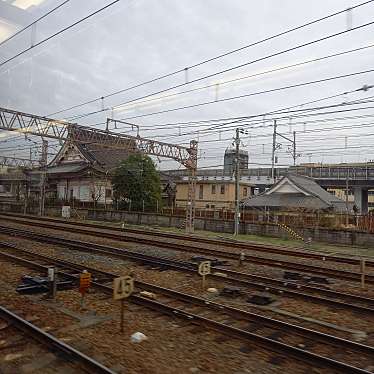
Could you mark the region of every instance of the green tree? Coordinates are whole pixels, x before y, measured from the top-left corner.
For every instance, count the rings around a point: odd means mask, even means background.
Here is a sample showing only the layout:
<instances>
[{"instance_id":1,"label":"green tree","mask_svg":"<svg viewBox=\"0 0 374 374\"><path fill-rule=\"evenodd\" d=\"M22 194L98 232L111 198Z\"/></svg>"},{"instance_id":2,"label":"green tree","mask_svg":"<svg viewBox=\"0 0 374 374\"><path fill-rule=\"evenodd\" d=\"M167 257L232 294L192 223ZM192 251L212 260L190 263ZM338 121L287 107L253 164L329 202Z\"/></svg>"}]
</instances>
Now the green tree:
<instances>
[{"instance_id":1,"label":"green tree","mask_svg":"<svg viewBox=\"0 0 374 374\"><path fill-rule=\"evenodd\" d=\"M151 158L148 156L140 154L132 154L117 167L112 178L112 184L115 198L118 202L120 208L128 208L131 203L131 210L135 210L139 211L143 209L143 200L144 202L144 208L148 210L156 210L156 206L160 206L161 200L161 188L160 177Z\"/></svg>"}]
</instances>

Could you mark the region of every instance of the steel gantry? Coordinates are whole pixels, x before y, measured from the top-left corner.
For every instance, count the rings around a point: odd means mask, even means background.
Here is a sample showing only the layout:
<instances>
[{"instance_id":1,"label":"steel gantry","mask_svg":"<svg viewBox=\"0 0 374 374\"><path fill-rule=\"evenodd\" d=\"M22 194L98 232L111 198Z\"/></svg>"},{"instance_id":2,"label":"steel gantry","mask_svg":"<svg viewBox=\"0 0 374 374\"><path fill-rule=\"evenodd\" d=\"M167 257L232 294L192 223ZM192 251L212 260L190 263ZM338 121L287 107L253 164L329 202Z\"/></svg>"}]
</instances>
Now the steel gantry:
<instances>
[{"instance_id":1,"label":"steel gantry","mask_svg":"<svg viewBox=\"0 0 374 374\"><path fill-rule=\"evenodd\" d=\"M104 147L122 149L130 153L142 153L155 156L169 158L178 162L189 170L189 179L188 198L186 212L186 232L192 232L194 227L195 204L197 157L197 141L190 141L190 147L187 147L148 139L137 136L131 136L107 130L97 129L68 122L31 114L25 113L4 108L0 108L0 129L38 136L45 138L50 138L65 141L77 142L87 144L97 144Z\"/></svg>"}]
</instances>

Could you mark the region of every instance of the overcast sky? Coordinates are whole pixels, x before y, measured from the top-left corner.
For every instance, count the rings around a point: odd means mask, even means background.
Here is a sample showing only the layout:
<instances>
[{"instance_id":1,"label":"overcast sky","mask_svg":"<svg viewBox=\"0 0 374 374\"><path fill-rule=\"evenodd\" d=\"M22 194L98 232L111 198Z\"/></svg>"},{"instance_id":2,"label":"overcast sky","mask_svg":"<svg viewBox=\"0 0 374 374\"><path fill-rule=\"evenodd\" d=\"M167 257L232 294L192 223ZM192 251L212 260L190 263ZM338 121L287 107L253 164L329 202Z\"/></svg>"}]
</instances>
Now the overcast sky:
<instances>
[{"instance_id":1,"label":"overcast sky","mask_svg":"<svg viewBox=\"0 0 374 374\"><path fill-rule=\"evenodd\" d=\"M374 82L374 73L370 73L226 101L220 100L306 82L374 69L374 47L269 73L264 72L373 44L374 25L366 27L222 74L130 104L119 104L186 82L185 72L69 111L53 114L64 109L193 65L210 58L362 2L353 0L266 0L260 1L230 0L191 0L187 1L163 0L122 0L101 13L0 67L0 106L41 115L50 115L97 127L108 117L127 120L140 125L142 136L179 144L187 144L192 139L200 140L200 166L217 166L222 164L224 150L231 145L236 125L223 121L213 130L205 131L216 123L192 125L187 122L256 115L294 106L297 110L372 98L374 89L341 95ZM288 137L296 130L298 162L338 162L374 160L372 143L374 138L374 107L370 102L322 110L339 110L344 112L296 118L290 115L278 120L278 131ZM341 31L374 21L374 2L365 6L195 68L188 69L186 78L190 81ZM37 42L110 2L95 0L85 1L72 0L37 24L34 35L30 29L0 47L0 63L29 46L31 41ZM0 42L63 1L50 0L0 0ZM242 147L248 151L253 166L270 164L272 122L275 115L268 115L255 124L245 121L239 124L250 133L243 137ZM11 134L1 133L0 155L29 156L28 144ZM292 164L287 142L277 138L282 145L278 152L279 166ZM159 166L163 169L180 167L172 161L163 160ZM75 116L114 107L114 109L76 119ZM210 104L179 110L173 109L216 100ZM336 98L303 105L308 102L339 94ZM264 74L227 83L223 82L260 73ZM198 88L192 92L174 95L179 92ZM56 152L58 148L51 148L50 153Z\"/></svg>"}]
</instances>

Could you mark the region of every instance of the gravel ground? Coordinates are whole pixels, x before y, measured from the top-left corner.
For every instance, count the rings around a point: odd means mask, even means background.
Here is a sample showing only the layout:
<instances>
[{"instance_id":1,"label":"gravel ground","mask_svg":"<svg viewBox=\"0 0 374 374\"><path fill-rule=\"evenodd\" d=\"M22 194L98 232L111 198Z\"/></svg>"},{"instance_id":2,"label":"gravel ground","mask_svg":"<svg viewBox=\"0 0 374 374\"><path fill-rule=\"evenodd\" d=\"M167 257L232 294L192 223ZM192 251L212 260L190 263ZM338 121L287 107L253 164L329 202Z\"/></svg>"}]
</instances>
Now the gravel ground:
<instances>
[{"instance_id":1,"label":"gravel ground","mask_svg":"<svg viewBox=\"0 0 374 374\"><path fill-rule=\"evenodd\" d=\"M97 236L77 234L60 230L56 230L41 228L37 229L27 225L13 224L12 222L4 223L4 225L30 230L34 230L40 233L56 234L56 236L92 242L105 245L110 245L115 247L156 256L164 256L173 259L189 261L198 254L190 254L174 250L145 245L117 240L111 240ZM229 265L228 269L250 273L257 275L279 279L283 279L284 271L280 268L275 268L270 266L246 263L242 267L238 267L237 261L229 261ZM367 297L374 298L374 288L371 284L366 290L361 290L359 282L351 282L330 278L330 287L335 290L345 292L357 294ZM321 267L321 261L307 259L298 262L314 265ZM337 269L344 270L352 270L353 265L341 264L335 264ZM290 257L281 256L283 260L290 260ZM278 259L276 255L273 256L268 254L269 258ZM329 267L333 263L324 263ZM294 257L291 261L297 262Z\"/></svg>"},{"instance_id":2,"label":"gravel ground","mask_svg":"<svg viewBox=\"0 0 374 374\"><path fill-rule=\"evenodd\" d=\"M22 274L29 274L30 270L1 260L0 285L0 304L19 312L30 313L37 318L35 324L42 326L74 346L119 372L130 373L174 373L213 373L232 374L255 373L278 373L282 372L300 374L312 373L331 374L331 370L314 369L280 356L265 351L236 340L223 337L218 334L204 330L158 314L149 310L126 303L125 311L124 334L118 332L119 317L118 304L101 294L93 292L86 296L86 305L90 312L80 310L78 292L74 290L58 292L57 302L47 304L38 296L27 297L16 294L14 290ZM103 316L111 318L101 323L78 328L72 328L78 322L60 311L62 307L81 315L91 315L94 310L96 316ZM130 343L130 334L141 330L149 339L139 344Z\"/></svg>"},{"instance_id":3,"label":"gravel ground","mask_svg":"<svg viewBox=\"0 0 374 374\"><path fill-rule=\"evenodd\" d=\"M41 371L46 374L59 372L74 373L78 373L81 371L78 366L68 362L65 362L57 357L44 346L38 343L31 338L25 336L17 329L10 327L3 328L2 326L0 333L0 370L2 374L29 373Z\"/></svg>"},{"instance_id":4,"label":"gravel ground","mask_svg":"<svg viewBox=\"0 0 374 374\"><path fill-rule=\"evenodd\" d=\"M198 296L202 296L201 287L201 278L197 275L170 270L162 271L155 270L148 266L142 266L137 263L120 259L62 248L58 246L47 245L29 240L12 238L12 240L28 249L35 250L42 254L51 255L106 271L122 274L134 273L139 280ZM329 323L354 330L362 331L367 333L367 338L362 341L368 344L374 344L373 331L374 333L373 317L369 315L360 315L356 312L346 310L344 311L310 302L302 301L283 296L276 296L278 307L281 311L288 311L296 314L301 317L314 318L318 321ZM245 302L248 296L259 293L252 289L243 289L244 296L234 300L220 297L216 301L237 307L236 303L240 303L242 309L313 329L352 340L352 333L326 327L320 324L289 317L276 312L260 309ZM207 286L222 289L227 283L216 281L208 277ZM4 235L4 239L10 238Z\"/></svg>"},{"instance_id":5,"label":"gravel ground","mask_svg":"<svg viewBox=\"0 0 374 374\"><path fill-rule=\"evenodd\" d=\"M42 253L53 255L84 264L120 274L125 274L129 272L134 272L137 279L191 294L201 296L201 282L198 276L174 271L158 271L146 266L141 266L133 262L64 249L58 246L53 246L21 239L11 239L31 249L36 249ZM366 332L368 336L363 342L374 346L374 326L372 317L366 316L361 316L356 313L324 307L311 303L283 297L278 297L278 308L284 311L289 311L305 317L313 317L320 321L328 322L343 327ZM179 252L144 246L137 244L105 239L97 237L70 233L57 230L38 229L37 232L54 234L68 238L90 241L132 250L138 252L144 252L154 255L161 255L181 259L189 260L191 255ZM260 310L247 304L244 297L234 300L219 298L218 302L224 303L257 313L339 336L352 339L352 334L282 315L274 311ZM234 264L229 269L244 271L279 278L284 274L280 269L274 269L269 267L247 264L240 269ZM367 291L360 291L357 285L353 285L347 282L334 281L332 288L347 292L360 293L366 296L374 295L372 288ZM208 285L220 289L225 285L221 282L208 280ZM204 336L214 335L213 342L217 338L214 333L204 333ZM1 240L9 240L9 236L0 236ZM75 300L70 307L73 309L78 304ZM240 368L236 371L229 372L246 373ZM195 370L195 366L190 366L185 370ZM226 373L226 370L210 371L213 372ZM190 325L182 328L189 332ZM210 372L202 367L198 367L204 372ZM276 372L266 368L264 372ZM155 372L145 369L141 372ZM97 306L96 310L101 310L101 306ZM64 303L70 304L64 298ZM23 228L30 229L29 225ZM237 342L241 347L243 343ZM67 296L70 292L64 292ZM114 360L109 363L118 362ZM108 321L103 324L111 323Z\"/></svg>"},{"instance_id":6,"label":"gravel ground","mask_svg":"<svg viewBox=\"0 0 374 374\"><path fill-rule=\"evenodd\" d=\"M39 369L33 370L32 369L39 359L48 363L42 370L43 373L55 373L59 370L68 373L78 373L82 371L77 368L77 365L65 362L61 359L58 359L43 346L39 344L27 336L23 335L16 329L11 330L8 328L4 329L0 328L0 372L5 374L26 373L32 373L41 372ZM8 309L37 326L50 333L57 335L59 331L75 323L74 319L66 315L59 313L53 313L45 307L33 303L30 299L15 292L15 287L18 283L21 275L27 273L32 273L28 269L15 265L11 265L8 263L0 262L1 271L0 274L0 305ZM14 344L13 348L7 348L8 345L12 346ZM43 318L47 314L49 318Z\"/></svg>"}]
</instances>

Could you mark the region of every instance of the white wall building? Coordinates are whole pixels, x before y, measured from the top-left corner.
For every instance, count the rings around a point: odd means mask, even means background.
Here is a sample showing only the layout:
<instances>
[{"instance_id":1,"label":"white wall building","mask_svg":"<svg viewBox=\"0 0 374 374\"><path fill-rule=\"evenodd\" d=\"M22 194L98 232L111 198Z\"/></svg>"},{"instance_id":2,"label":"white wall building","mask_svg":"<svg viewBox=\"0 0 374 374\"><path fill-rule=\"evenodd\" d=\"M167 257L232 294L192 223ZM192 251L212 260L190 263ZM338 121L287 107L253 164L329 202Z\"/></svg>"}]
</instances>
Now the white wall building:
<instances>
[{"instance_id":1,"label":"white wall building","mask_svg":"<svg viewBox=\"0 0 374 374\"><path fill-rule=\"evenodd\" d=\"M66 142L63 146L52 162L48 166L47 173L48 183L51 190L56 191L56 197L60 200L68 202L76 201L81 202L105 204L111 204L113 196L111 182L111 172L129 155L125 150L106 148L96 144L83 144L70 142Z\"/></svg>"}]
</instances>

